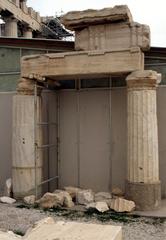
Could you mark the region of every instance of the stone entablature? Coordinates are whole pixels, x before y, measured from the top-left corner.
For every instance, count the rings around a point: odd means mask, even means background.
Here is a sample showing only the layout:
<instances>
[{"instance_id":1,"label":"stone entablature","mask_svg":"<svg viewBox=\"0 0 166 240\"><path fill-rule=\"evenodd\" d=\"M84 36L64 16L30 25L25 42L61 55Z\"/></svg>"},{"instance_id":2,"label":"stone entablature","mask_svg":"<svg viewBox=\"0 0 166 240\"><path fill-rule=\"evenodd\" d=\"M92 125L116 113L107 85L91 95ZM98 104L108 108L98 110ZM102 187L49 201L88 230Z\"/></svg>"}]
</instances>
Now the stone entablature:
<instances>
[{"instance_id":1,"label":"stone entablature","mask_svg":"<svg viewBox=\"0 0 166 240\"><path fill-rule=\"evenodd\" d=\"M77 30L76 32L75 49L78 50L97 50L101 49L105 50L108 49L112 49L116 50L124 48L140 47L142 51L146 51L149 50L150 46L150 30L148 26L133 22L131 23L121 22L123 23L116 23L90 26L81 30Z\"/></svg>"},{"instance_id":2,"label":"stone entablature","mask_svg":"<svg viewBox=\"0 0 166 240\"><path fill-rule=\"evenodd\" d=\"M100 10L96 10L92 9L81 11L75 11L69 12L65 15L63 16L62 21L62 22L68 29L76 31L79 29L87 28L89 26L102 24L103 26L105 23L124 22L133 22L133 19L130 11L127 5L120 5L112 8L105 8Z\"/></svg>"},{"instance_id":3,"label":"stone entablature","mask_svg":"<svg viewBox=\"0 0 166 240\"><path fill-rule=\"evenodd\" d=\"M121 74L131 72L139 69L143 70L144 66L144 55L139 47L135 48L124 49L117 51L101 51L79 51L64 53L60 53L41 55L23 57L21 64L21 76L24 78L29 78L29 75L34 74L39 74L44 77L50 77L56 80L68 79L72 79L75 77L86 76L91 77L107 75L108 77L112 74L121 73Z\"/></svg>"},{"instance_id":4,"label":"stone entablature","mask_svg":"<svg viewBox=\"0 0 166 240\"><path fill-rule=\"evenodd\" d=\"M83 51L92 50L101 50L111 49L115 50L136 47L140 47L142 51L149 50L150 46L150 31L149 26L140 24L133 21L131 13L127 6L116 6L113 8L108 8L100 10L93 10L70 12L63 16L62 23L68 28L75 31L75 50L85 50Z\"/></svg>"},{"instance_id":5,"label":"stone entablature","mask_svg":"<svg viewBox=\"0 0 166 240\"><path fill-rule=\"evenodd\" d=\"M28 8L26 4L26 1L14 1L4 0L0 0L0 13L3 9L3 11L8 11L11 15L14 18L19 21L23 22L24 24L25 25L29 27L33 30L38 31L36 30L41 31L41 19L39 13L35 11L31 8ZM16 32L13 36L17 37L17 33Z\"/></svg>"}]
</instances>

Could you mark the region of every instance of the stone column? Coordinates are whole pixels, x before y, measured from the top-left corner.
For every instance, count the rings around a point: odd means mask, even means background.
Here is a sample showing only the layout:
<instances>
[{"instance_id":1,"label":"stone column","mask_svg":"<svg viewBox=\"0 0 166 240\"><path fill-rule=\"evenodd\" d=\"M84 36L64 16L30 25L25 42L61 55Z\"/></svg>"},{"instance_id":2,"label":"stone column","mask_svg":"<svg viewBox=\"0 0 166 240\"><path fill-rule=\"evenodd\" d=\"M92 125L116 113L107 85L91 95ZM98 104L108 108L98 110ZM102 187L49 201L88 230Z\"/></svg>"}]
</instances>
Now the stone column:
<instances>
[{"instance_id":1,"label":"stone column","mask_svg":"<svg viewBox=\"0 0 166 240\"><path fill-rule=\"evenodd\" d=\"M158 142L157 112L156 111L156 88L161 79L161 75L158 74L154 71L146 70L144 71L137 71L132 73L127 77L128 99L128 141L127 139L128 147L128 157L127 155L128 165L127 175L126 192L127 198L132 200L136 202L137 209L142 210L150 210L158 208L160 204L161 197L161 193L159 175L159 165Z\"/></svg>"},{"instance_id":2,"label":"stone column","mask_svg":"<svg viewBox=\"0 0 166 240\"><path fill-rule=\"evenodd\" d=\"M13 17L8 17L10 18L6 18L5 21L5 36L9 37L13 37L17 38L18 36L18 32L17 21L18 23L17 19L16 19Z\"/></svg>"},{"instance_id":3,"label":"stone column","mask_svg":"<svg viewBox=\"0 0 166 240\"><path fill-rule=\"evenodd\" d=\"M21 8L25 13L28 13L27 0L23 0L20 2Z\"/></svg>"},{"instance_id":4,"label":"stone column","mask_svg":"<svg viewBox=\"0 0 166 240\"><path fill-rule=\"evenodd\" d=\"M26 28L24 32L24 38L32 38L32 29L30 28Z\"/></svg>"},{"instance_id":5,"label":"stone column","mask_svg":"<svg viewBox=\"0 0 166 240\"><path fill-rule=\"evenodd\" d=\"M35 184L39 185L42 181L43 164L42 157L42 150L37 150L37 148L35 152L36 145L41 146L42 144L42 128L35 126L35 115L36 117L36 122L41 122L41 115L42 109L40 93L36 100L36 105L34 99L34 81L26 79L21 79L17 90L18 94L13 97L13 114L12 147L12 171L13 189L13 193L15 198L22 198L27 195L35 194ZM41 186L38 189L38 197L41 193ZM37 160L35 164L35 159Z\"/></svg>"},{"instance_id":6,"label":"stone column","mask_svg":"<svg viewBox=\"0 0 166 240\"><path fill-rule=\"evenodd\" d=\"M13 0L13 2L18 8L20 5L20 0Z\"/></svg>"}]
</instances>

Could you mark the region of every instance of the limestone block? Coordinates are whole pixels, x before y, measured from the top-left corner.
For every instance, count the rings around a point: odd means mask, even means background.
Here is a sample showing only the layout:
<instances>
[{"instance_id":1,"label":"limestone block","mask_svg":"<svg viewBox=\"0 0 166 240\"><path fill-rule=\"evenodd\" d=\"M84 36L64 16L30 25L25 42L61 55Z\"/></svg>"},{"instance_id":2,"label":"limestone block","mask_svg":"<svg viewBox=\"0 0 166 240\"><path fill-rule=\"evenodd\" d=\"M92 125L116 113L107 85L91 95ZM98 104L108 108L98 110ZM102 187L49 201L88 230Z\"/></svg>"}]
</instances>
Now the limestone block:
<instances>
[{"instance_id":1,"label":"limestone block","mask_svg":"<svg viewBox=\"0 0 166 240\"><path fill-rule=\"evenodd\" d=\"M113 210L117 212L130 212L134 210L135 208L135 203L133 201L129 201L125 199L121 198L115 198L117 199L112 199L109 203L109 207Z\"/></svg>"},{"instance_id":2,"label":"limestone block","mask_svg":"<svg viewBox=\"0 0 166 240\"><path fill-rule=\"evenodd\" d=\"M27 56L22 58L21 67L21 72L22 78L27 78L31 74L38 74L44 77L50 77L54 76L54 79L57 80L72 79L76 77L86 76L88 77L93 76L97 76L107 74L126 73L131 72L137 70L144 70L144 55L138 46L137 48L133 48L117 50L99 51L80 51L61 53L50 54L40 55L35 55Z\"/></svg>"},{"instance_id":3,"label":"limestone block","mask_svg":"<svg viewBox=\"0 0 166 240\"><path fill-rule=\"evenodd\" d=\"M82 190L80 188L69 186L65 187L64 186L64 190L68 192L72 198L72 199L75 198L76 198L76 196L78 192L78 191Z\"/></svg>"},{"instance_id":4,"label":"limestone block","mask_svg":"<svg viewBox=\"0 0 166 240\"><path fill-rule=\"evenodd\" d=\"M117 187L115 187L113 188L111 193L113 194L111 195L118 196L123 196L124 194L124 192L119 188Z\"/></svg>"},{"instance_id":5,"label":"limestone block","mask_svg":"<svg viewBox=\"0 0 166 240\"><path fill-rule=\"evenodd\" d=\"M132 17L131 13L129 9L126 5L120 5L112 8L106 8L99 10L94 10L90 9L83 11L75 11L69 12L63 16L63 17L61 20L62 24L64 24L68 29L73 30L86 27L86 26L107 23L118 22L116 21L132 22Z\"/></svg>"},{"instance_id":6,"label":"limestone block","mask_svg":"<svg viewBox=\"0 0 166 240\"><path fill-rule=\"evenodd\" d=\"M72 201L72 197L71 196L68 192L60 190L57 190L53 192L61 195L62 195L63 199L64 199L63 202L63 206L69 208L73 207L74 206L74 202Z\"/></svg>"},{"instance_id":7,"label":"limestone block","mask_svg":"<svg viewBox=\"0 0 166 240\"><path fill-rule=\"evenodd\" d=\"M94 202L94 194L92 190L82 190L78 192L76 198L77 203L82 205L86 205L92 202Z\"/></svg>"},{"instance_id":8,"label":"limestone block","mask_svg":"<svg viewBox=\"0 0 166 240\"><path fill-rule=\"evenodd\" d=\"M17 240L22 239L22 237L17 235L10 231L8 232L4 232L0 231L0 239L5 240Z\"/></svg>"},{"instance_id":9,"label":"limestone block","mask_svg":"<svg viewBox=\"0 0 166 240\"><path fill-rule=\"evenodd\" d=\"M11 204L15 203L17 201L14 199L9 197L3 196L4 197L0 197L0 202L4 203Z\"/></svg>"},{"instance_id":10,"label":"limestone block","mask_svg":"<svg viewBox=\"0 0 166 240\"><path fill-rule=\"evenodd\" d=\"M86 208L87 209L93 208L99 211L99 212L103 212L101 213L108 211L109 209L109 208L106 202L98 201L100 202L94 202L87 205Z\"/></svg>"},{"instance_id":11,"label":"limestone block","mask_svg":"<svg viewBox=\"0 0 166 240\"><path fill-rule=\"evenodd\" d=\"M32 195L24 197L23 201L24 199L24 203L25 203L29 205L33 205L35 202L35 195Z\"/></svg>"},{"instance_id":12,"label":"limestone block","mask_svg":"<svg viewBox=\"0 0 166 240\"><path fill-rule=\"evenodd\" d=\"M106 202L112 199L111 193L107 192L99 192L95 194L95 202L98 202L103 201L101 202Z\"/></svg>"},{"instance_id":13,"label":"limestone block","mask_svg":"<svg viewBox=\"0 0 166 240\"><path fill-rule=\"evenodd\" d=\"M64 200L64 196L62 194L54 193L50 193L48 192L44 194L42 198L37 201L37 202L41 208L51 208L55 207L55 208L59 206L63 206Z\"/></svg>"},{"instance_id":14,"label":"limestone block","mask_svg":"<svg viewBox=\"0 0 166 240\"><path fill-rule=\"evenodd\" d=\"M107 240L122 240L122 228L118 226L105 225L101 224L77 223L79 222L57 222L55 223L53 219L49 218L47 218L37 223L33 228L28 231L24 237L25 240L56 240L54 239L63 240L71 240L75 239L80 240L100 240L98 239Z\"/></svg>"},{"instance_id":15,"label":"limestone block","mask_svg":"<svg viewBox=\"0 0 166 240\"><path fill-rule=\"evenodd\" d=\"M83 29L80 29L76 30L75 37L76 35L75 42L75 49L78 50L98 50L102 49L104 50L109 49L113 49L115 50L128 48L135 47L139 47L144 51L149 50L150 46L150 31L149 26L140 24L138 23L125 23L120 23L107 24L99 25L93 25Z\"/></svg>"}]
</instances>

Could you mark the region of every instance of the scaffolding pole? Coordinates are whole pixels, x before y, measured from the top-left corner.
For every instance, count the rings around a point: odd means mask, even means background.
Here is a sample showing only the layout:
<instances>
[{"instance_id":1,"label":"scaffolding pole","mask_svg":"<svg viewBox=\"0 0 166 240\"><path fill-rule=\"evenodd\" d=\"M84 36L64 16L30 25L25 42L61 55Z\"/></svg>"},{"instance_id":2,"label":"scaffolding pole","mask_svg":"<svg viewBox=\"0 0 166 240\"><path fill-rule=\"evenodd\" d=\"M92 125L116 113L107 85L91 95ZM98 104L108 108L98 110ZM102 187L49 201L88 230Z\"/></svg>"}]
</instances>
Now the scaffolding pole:
<instances>
[{"instance_id":1,"label":"scaffolding pole","mask_svg":"<svg viewBox=\"0 0 166 240\"><path fill-rule=\"evenodd\" d=\"M49 133L49 128L51 125L55 127L57 131L58 127L56 122L38 122L37 116L38 112L38 103L37 99L38 87L40 88L42 87L40 86L38 86L37 83L38 82L35 82L34 87L34 140L35 138L34 145L34 154L35 176L35 194L36 200L38 197L38 187L55 180L59 181L58 180L59 176L55 176L47 179L39 183L38 184L37 177L37 172L38 160L37 162L38 156L38 151L42 151L42 150L47 148L47 149L55 147L57 147L57 144L49 144L51 143L40 145L38 143L38 128L42 128L46 126L48 127L48 131ZM49 159L48 160L49 162Z\"/></svg>"}]
</instances>

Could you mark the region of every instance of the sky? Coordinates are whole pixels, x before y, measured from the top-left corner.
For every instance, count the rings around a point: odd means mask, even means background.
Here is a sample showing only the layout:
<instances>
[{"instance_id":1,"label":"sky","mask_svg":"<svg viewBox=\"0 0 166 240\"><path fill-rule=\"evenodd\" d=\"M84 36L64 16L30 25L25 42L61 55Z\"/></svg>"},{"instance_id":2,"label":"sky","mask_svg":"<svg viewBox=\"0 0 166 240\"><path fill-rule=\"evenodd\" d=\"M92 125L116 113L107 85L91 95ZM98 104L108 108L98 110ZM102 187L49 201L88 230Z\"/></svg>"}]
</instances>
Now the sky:
<instances>
[{"instance_id":1,"label":"sky","mask_svg":"<svg viewBox=\"0 0 166 240\"><path fill-rule=\"evenodd\" d=\"M166 0L156 0L158 1L152 0L58 0L60 1L52 0L27 0L28 6L32 6L35 10L40 12L41 16L53 16L58 15L62 12L65 13L69 11L77 10L92 9L99 9L107 7L112 7L116 5L128 5L132 13L134 21L140 23L149 25L151 30L151 45L159 47L166 47Z\"/></svg>"}]
</instances>

